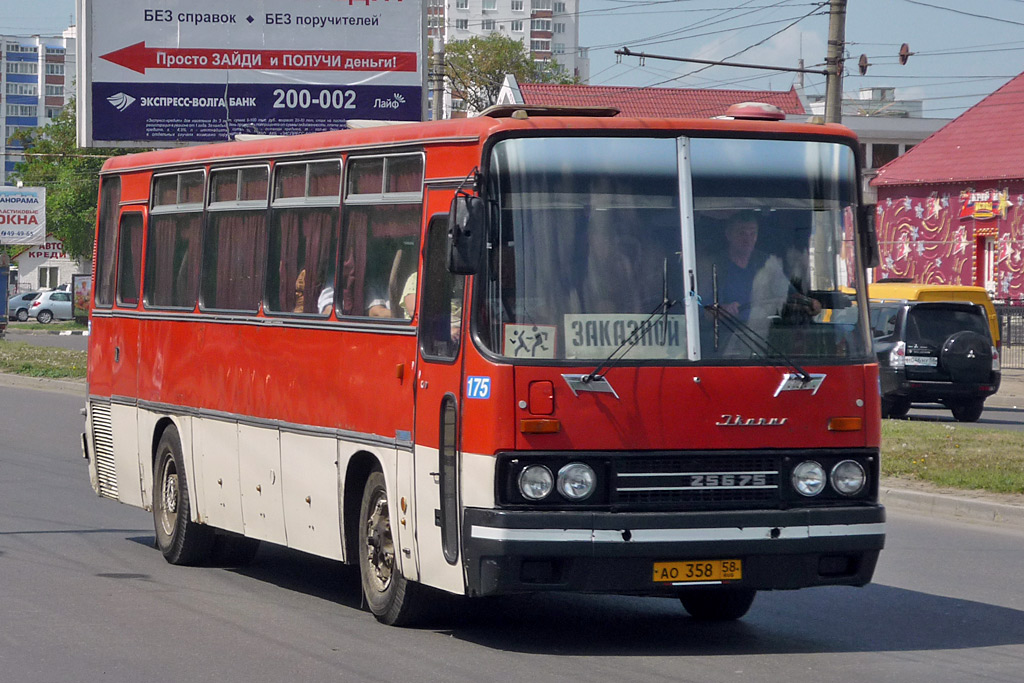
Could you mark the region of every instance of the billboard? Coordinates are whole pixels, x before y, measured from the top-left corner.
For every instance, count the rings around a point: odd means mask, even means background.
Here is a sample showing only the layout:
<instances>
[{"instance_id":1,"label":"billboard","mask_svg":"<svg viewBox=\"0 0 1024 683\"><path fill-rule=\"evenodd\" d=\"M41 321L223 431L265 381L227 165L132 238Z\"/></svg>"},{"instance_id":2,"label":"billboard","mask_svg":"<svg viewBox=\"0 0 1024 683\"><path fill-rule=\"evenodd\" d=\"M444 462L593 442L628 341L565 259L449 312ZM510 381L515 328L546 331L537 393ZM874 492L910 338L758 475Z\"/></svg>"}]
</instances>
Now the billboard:
<instances>
[{"instance_id":1,"label":"billboard","mask_svg":"<svg viewBox=\"0 0 1024 683\"><path fill-rule=\"evenodd\" d=\"M0 244L27 245L41 244L45 242L46 228L46 215L45 211L46 189L41 187L20 187L0 186Z\"/></svg>"},{"instance_id":2,"label":"billboard","mask_svg":"<svg viewBox=\"0 0 1024 683\"><path fill-rule=\"evenodd\" d=\"M134 146L157 147L231 140L238 134L271 135L296 134L343 128L348 119L415 121L424 119L426 75L423 62L425 3L408 0L160 0L142 3L117 0L78 0L79 32L79 144L83 146Z\"/></svg>"}]
</instances>

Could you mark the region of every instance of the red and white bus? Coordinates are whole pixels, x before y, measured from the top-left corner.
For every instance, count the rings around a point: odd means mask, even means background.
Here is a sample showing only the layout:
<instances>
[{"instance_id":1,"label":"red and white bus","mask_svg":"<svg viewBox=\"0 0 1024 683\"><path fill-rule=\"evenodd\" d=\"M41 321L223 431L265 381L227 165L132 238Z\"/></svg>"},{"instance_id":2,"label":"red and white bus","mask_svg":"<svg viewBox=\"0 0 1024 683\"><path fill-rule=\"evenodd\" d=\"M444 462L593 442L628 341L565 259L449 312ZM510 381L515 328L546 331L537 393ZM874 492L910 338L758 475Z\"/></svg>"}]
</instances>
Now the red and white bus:
<instances>
[{"instance_id":1,"label":"red and white bus","mask_svg":"<svg viewBox=\"0 0 1024 683\"><path fill-rule=\"evenodd\" d=\"M878 503L880 421L878 375L871 351L863 282L875 248L859 199L857 140L844 127L761 120L636 119L595 113L498 108L470 119L397 125L140 153L110 159L101 171L84 445L97 494L154 511L157 544L169 562L183 564L246 562L261 540L359 565L368 606L380 621L401 625L415 618L439 591L470 597L549 590L674 596L697 618L734 619L744 615L758 590L868 584L884 541L884 509Z\"/></svg>"}]
</instances>

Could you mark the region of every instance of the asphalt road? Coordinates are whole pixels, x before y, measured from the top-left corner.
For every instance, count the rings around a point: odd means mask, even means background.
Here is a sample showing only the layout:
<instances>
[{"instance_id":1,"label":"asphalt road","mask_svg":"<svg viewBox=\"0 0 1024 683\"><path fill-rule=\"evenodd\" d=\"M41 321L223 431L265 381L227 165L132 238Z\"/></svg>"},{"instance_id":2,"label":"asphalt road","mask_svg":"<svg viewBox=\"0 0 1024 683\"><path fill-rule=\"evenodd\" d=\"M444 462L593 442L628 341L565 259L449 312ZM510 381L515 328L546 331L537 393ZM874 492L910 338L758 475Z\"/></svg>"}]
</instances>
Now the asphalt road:
<instances>
[{"instance_id":1,"label":"asphalt road","mask_svg":"<svg viewBox=\"0 0 1024 683\"><path fill-rule=\"evenodd\" d=\"M38 346L56 347L84 351L88 349L88 336L77 334L67 334L63 335L50 332L44 329L34 329L30 331L21 329L7 328L6 339L17 342L23 342ZM32 323L40 328L46 327L37 323Z\"/></svg>"},{"instance_id":2,"label":"asphalt road","mask_svg":"<svg viewBox=\"0 0 1024 683\"><path fill-rule=\"evenodd\" d=\"M908 682L1021 681L1024 661L1024 530L891 513L888 542L873 585L862 589L830 588L761 594L743 622L707 626L687 618L676 600L597 596L537 596L447 605L434 625L416 630L381 627L360 605L358 574L349 568L303 554L265 546L247 570L172 567L154 550L151 514L93 496L79 445L81 396L76 385L62 393L0 384L0 673L3 681L215 681L219 683L289 680L314 681L726 681L847 682L852 680Z\"/></svg>"}]
</instances>

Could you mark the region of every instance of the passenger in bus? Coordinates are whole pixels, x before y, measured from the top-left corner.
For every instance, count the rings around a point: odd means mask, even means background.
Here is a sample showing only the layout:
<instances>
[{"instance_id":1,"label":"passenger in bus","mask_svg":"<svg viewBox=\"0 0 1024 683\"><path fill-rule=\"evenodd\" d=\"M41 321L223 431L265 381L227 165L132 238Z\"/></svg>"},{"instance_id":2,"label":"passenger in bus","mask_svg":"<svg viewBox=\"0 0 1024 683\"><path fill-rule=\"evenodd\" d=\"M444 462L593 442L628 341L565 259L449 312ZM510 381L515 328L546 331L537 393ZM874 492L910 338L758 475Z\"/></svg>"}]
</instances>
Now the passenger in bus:
<instances>
[{"instance_id":1,"label":"passenger in bus","mask_svg":"<svg viewBox=\"0 0 1024 683\"><path fill-rule=\"evenodd\" d=\"M724 228L725 245L720 252L710 258L710 265L702 270L701 294L707 320L719 323L717 349L725 348L726 356L743 352L743 347L732 338L730 322L740 322L760 337L765 337L772 320L799 309L806 312L807 319L821 311L820 302L797 291L785 273L782 259L757 248L759 226L757 213L750 211L740 211L730 217ZM722 325L723 316L728 318Z\"/></svg>"},{"instance_id":2,"label":"passenger in bus","mask_svg":"<svg viewBox=\"0 0 1024 683\"><path fill-rule=\"evenodd\" d=\"M407 279L401 293L400 304L403 314L405 318L411 318L415 310L415 300L417 284L418 280L417 276L417 272L414 271Z\"/></svg>"},{"instance_id":3,"label":"passenger in bus","mask_svg":"<svg viewBox=\"0 0 1024 683\"><path fill-rule=\"evenodd\" d=\"M576 293L580 312L589 314L602 313L614 313L631 314L650 313L650 308L662 298L662 271L652 259L646 258L645 246L635 232L643 227L634 219L627 219L625 214L607 209L594 210L586 232L587 246L586 270L578 284Z\"/></svg>"}]
</instances>

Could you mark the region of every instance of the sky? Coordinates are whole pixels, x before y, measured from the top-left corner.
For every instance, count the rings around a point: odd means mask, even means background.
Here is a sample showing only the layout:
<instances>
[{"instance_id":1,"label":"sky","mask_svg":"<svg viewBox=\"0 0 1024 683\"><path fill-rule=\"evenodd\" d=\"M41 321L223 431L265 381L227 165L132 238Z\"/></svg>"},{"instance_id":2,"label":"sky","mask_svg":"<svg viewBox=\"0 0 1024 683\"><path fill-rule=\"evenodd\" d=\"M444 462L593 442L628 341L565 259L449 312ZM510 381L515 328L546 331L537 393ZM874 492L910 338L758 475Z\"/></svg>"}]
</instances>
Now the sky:
<instances>
[{"instance_id":1,"label":"sky","mask_svg":"<svg viewBox=\"0 0 1024 683\"><path fill-rule=\"evenodd\" d=\"M796 77L793 73L758 71L720 66L704 69L700 65L648 58L642 66L638 57L616 57L615 50L624 47L647 54L794 67L802 56L807 68L823 69L829 21L827 3L808 0L580 0L580 45L589 48L591 85L788 90ZM847 0L847 67L842 88L848 93L869 87L896 87L897 98L924 100L924 116L953 118L1024 70L1024 0ZM59 34L75 15L75 0L0 0L0 34ZM804 83L808 94L824 94L824 76L807 74ZM899 65L897 56L901 43L907 43L912 53L906 65ZM856 62L865 53L870 63L867 74L861 77Z\"/></svg>"}]
</instances>

